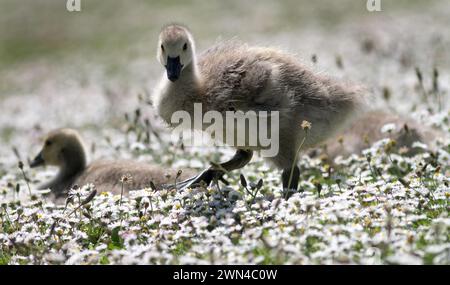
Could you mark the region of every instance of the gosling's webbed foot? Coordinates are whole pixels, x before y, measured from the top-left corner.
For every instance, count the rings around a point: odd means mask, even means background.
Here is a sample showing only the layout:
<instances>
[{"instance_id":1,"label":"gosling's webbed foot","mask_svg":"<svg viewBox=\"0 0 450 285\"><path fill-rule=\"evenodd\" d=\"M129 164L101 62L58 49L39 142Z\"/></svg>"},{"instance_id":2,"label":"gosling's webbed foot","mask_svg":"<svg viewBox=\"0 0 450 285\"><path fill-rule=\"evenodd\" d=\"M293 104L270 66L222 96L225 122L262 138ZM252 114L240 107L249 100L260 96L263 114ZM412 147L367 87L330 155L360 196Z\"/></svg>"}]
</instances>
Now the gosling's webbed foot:
<instances>
[{"instance_id":1,"label":"gosling's webbed foot","mask_svg":"<svg viewBox=\"0 0 450 285\"><path fill-rule=\"evenodd\" d=\"M165 185L162 187L167 188L175 188L178 190L182 190L187 188L191 188L202 185L203 184L207 186L211 184L214 181L221 181L227 185L230 184L222 176L226 173L222 170L220 170L212 168L209 168L204 170L196 176L174 184Z\"/></svg>"}]
</instances>

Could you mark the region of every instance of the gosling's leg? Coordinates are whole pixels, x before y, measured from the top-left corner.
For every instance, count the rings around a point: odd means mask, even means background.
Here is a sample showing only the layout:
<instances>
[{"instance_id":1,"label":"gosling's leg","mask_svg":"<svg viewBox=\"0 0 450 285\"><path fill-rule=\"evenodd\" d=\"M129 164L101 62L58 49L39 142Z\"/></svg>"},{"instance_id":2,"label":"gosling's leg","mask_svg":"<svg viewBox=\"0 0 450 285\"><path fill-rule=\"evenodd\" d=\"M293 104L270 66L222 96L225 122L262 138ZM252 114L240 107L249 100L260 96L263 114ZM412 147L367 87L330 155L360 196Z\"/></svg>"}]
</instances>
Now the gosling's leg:
<instances>
[{"instance_id":1,"label":"gosling's leg","mask_svg":"<svg viewBox=\"0 0 450 285\"><path fill-rule=\"evenodd\" d=\"M283 188L284 190L289 192L296 191L298 187L300 175L300 170L298 166L295 166L293 169L291 168L284 169L282 173L282 180ZM292 176L290 185L289 186L289 181L291 174L292 170Z\"/></svg>"},{"instance_id":2,"label":"gosling's leg","mask_svg":"<svg viewBox=\"0 0 450 285\"><path fill-rule=\"evenodd\" d=\"M240 149L238 150L237 150L234 156L228 161L221 164L220 163L221 168L222 168L228 172L234 170L242 168L246 165L251 161L253 155L253 151L249 150L244 150Z\"/></svg>"},{"instance_id":3,"label":"gosling's leg","mask_svg":"<svg viewBox=\"0 0 450 285\"><path fill-rule=\"evenodd\" d=\"M177 189L182 189L192 187L199 184L204 183L208 185L215 179L221 180L223 182L227 183L222 176L227 172L234 170L239 169L243 167L250 162L253 154L252 150L246 150L238 149L235 154L230 160L220 164L219 167L215 166L212 166L204 170L196 176L175 184ZM175 187L174 183L173 185L168 185L165 187Z\"/></svg>"}]
</instances>

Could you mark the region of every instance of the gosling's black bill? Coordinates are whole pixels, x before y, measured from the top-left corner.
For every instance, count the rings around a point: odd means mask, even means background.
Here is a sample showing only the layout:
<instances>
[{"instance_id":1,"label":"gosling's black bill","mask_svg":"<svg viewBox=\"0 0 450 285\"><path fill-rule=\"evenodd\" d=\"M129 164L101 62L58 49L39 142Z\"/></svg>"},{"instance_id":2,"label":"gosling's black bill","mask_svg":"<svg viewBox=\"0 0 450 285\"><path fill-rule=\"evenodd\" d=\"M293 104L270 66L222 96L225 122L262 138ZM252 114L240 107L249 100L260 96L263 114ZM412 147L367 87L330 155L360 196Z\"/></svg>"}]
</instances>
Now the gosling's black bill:
<instances>
[{"instance_id":1,"label":"gosling's black bill","mask_svg":"<svg viewBox=\"0 0 450 285\"><path fill-rule=\"evenodd\" d=\"M167 60L166 71L167 69L167 76L169 80L173 82L177 80L180 76L181 70L183 66L181 65L180 58L179 56L175 57L168 57Z\"/></svg>"},{"instance_id":2,"label":"gosling's black bill","mask_svg":"<svg viewBox=\"0 0 450 285\"><path fill-rule=\"evenodd\" d=\"M34 159L30 164L31 169L32 168L37 167L43 165L44 165L44 160L42 154L42 152L40 152Z\"/></svg>"}]
</instances>

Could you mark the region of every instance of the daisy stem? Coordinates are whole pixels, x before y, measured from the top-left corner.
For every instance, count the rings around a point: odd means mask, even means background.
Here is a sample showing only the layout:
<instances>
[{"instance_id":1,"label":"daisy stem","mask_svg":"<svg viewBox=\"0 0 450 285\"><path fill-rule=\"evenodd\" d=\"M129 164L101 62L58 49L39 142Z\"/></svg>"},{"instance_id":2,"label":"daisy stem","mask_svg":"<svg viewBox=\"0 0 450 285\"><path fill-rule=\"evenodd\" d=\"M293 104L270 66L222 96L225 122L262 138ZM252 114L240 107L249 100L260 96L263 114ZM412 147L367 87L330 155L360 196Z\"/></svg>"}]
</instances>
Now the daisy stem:
<instances>
[{"instance_id":1,"label":"daisy stem","mask_svg":"<svg viewBox=\"0 0 450 285\"><path fill-rule=\"evenodd\" d=\"M123 205L122 204L122 201L124 188L124 184L122 181L121 186L121 193L119 202L119 206Z\"/></svg>"},{"instance_id":2,"label":"daisy stem","mask_svg":"<svg viewBox=\"0 0 450 285\"><path fill-rule=\"evenodd\" d=\"M31 198L32 196L31 189L29 185L28 179L23 169L21 167L21 171L25 181L26 182L30 197Z\"/></svg>"}]
</instances>

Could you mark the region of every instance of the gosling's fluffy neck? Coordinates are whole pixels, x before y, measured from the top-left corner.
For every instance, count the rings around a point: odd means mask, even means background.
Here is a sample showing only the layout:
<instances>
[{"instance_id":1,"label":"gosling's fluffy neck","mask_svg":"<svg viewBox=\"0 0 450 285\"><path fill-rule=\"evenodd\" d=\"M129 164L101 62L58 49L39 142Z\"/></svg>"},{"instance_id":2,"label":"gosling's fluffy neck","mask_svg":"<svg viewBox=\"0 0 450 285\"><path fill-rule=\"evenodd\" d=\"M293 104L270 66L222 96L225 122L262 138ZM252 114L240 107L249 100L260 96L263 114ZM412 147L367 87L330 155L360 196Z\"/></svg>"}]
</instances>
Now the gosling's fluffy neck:
<instances>
[{"instance_id":1,"label":"gosling's fluffy neck","mask_svg":"<svg viewBox=\"0 0 450 285\"><path fill-rule=\"evenodd\" d=\"M172 115L174 112L182 110L193 114L193 102L202 102L201 89L201 77L197 65L196 60L194 55L192 62L184 68L180 75L180 78L174 82L169 81L165 75L159 86L156 90L155 104L159 114L166 122L170 124Z\"/></svg>"},{"instance_id":2,"label":"gosling's fluffy neck","mask_svg":"<svg viewBox=\"0 0 450 285\"><path fill-rule=\"evenodd\" d=\"M80 142L80 145L76 145L71 148L64 149L62 153L62 160L63 162L60 166L59 171L56 177L52 180L48 182L40 187L42 189L50 188L54 193L57 197L63 195L68 190L72 187L78 176L85 170L87 164L86 153Z\"/></svg>"},{"instance_id":3,"label":"gosling's fluffy neck","mask_svg":"<svg viewBox=\"0 0 450 285\"><path fill-rule=\"evenodd\" d=\"M197 62L195 56L194 56L191 63L184 68L181 73L179 79L174 82L169 81L166 77L166 84L167 92L173 94L174 92L178 92L183 91L181 95L186 94L184 95L191 94L197 94L197 96L200 96L199 92L201 83L201 78L198 69ZM193 91L195 93L189 93Z\"/></svg>"},{"instance_id":4,"label":"gosling's fluffy neck","mask_svg":"<svg viewBox=\"0 0 450 285\"><path fill-rule=\"evenodd\" d=\"M72 177L77 175L81 172L86 168L86 154L81 145L77 148L69 149L65 150L62 154L64 163L61 165L59 174L57 175L66 178Z\"/></svg>"}]
</instances>

